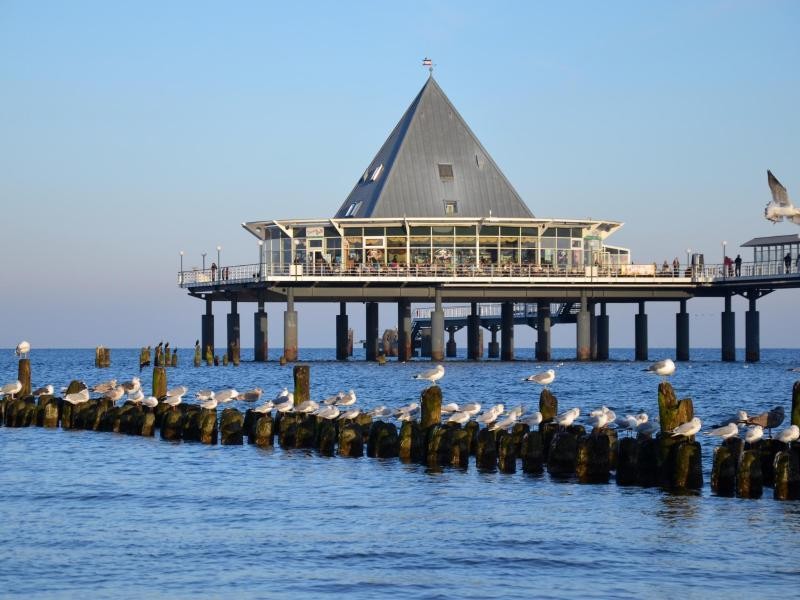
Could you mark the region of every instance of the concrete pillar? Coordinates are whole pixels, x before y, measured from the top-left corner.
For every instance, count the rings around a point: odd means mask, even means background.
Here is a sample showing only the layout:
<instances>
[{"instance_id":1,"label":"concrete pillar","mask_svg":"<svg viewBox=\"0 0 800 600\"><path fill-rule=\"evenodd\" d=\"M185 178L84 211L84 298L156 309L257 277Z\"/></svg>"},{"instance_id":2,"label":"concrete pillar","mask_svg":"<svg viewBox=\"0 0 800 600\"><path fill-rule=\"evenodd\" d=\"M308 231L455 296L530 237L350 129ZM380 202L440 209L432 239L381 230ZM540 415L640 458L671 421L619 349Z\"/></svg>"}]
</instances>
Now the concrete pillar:
<instances>
[{"instance_id":1,"label":"concrete pillar","mask_svg":"<svg viewBox=\"0 0 800 600\"><path fill-rule=\"evenodd\" d=\"M411 311L411 304L410 300L402 299L398 303L398 362L405 362L410 360L413 354L412 326Z\"/></svg>"},{"instance_id":2,"label":"concrete pillar","mask_svg":"<svg viewBox=\"0 0 800 600\"><path fill-rule=\"evenodd\" d=\"M748 362L758 362L760 359L760 336L759 313L756 309L756 296L751 294L748 298L749 302L749 309L746 313L745 328L746 345L745 354L745 360Z\"/></svg>"},{"instance_id":3,"label":"concrete pillar","mask_svg":"<svg viewBox=\"0 0 800 600\"><path fill-rule=\"evenodd\" d=\"M601 361L609 360L609 318L606 311L606 302L600 302L600 314L596 318L596 337L597 349L596 360Z\"/></svg>"},{"instance_id":4,"label":"concrete pillar","mask_svg":"<svg viewBox=\"0 0 800 600\"><path fill-rule=\"evenodd\" d=\"M258 301L258 310L254 314L254 360L257 362L266 362L268 355L268 316L264 309L264 301Z\"/></svg>"},{"instance_id":5,"label":"concrete pillar","mask_svg":"<svg viewBox=\"0 0 800 600\"><path fill-rule=\"evenodd\" d=\"M721 315L721 334L722 350L721 348L722 361L727 362L733 362L736 360L735 351L735 314L731 308L732 296L729 294L724 297L724 311Z\"/></svg>"},{"instance_id":6,"label":"concrete pillar","mask_svg":"<svg viewBox=\"0 0 800 600\"><path fill-rule=\"evenodd\" d=\"M591 301L588 305L590 320L590 356L593 361L597 360L597 326L595 312L595 303Z\"/></svg>"},{"instance_id":7,"label":"concrete pillar","mask_svg":"<svg viewBox=\"0 0 800 600\"><path fill-rule=\"evenodd\" d=\"M336 360L347 360L349 353L349 329L348 316L346 312L346 302L340 302L340 314L336 315Z\"/></svg>"},{"instance_id":8,"label":"concrete pillar","mask_svg":"<svg viewBox=\"0 0 800 600\"><path fill-rule=\"evenodd\" d=\"M514 360L514 302L507 301L502 303L501 308L501 360L506 361L510 361Z\"/></svg>"},{"instance_id":9,"label":"concrete pillar","mask_svg":"<svg viewBox=\"0 0 800 600\"><path fill-rule=\"evenodd\" d=\"M379 306L377 302L366 302L366 361L376 361L378 354L378 338Z\"/></svg>"},{"instance_id":10,"label":"concrete pillar","mask_svg":"<svg viewBox=\"0 0 800 600\"><path fill-rule=\"evenodd\" d=\"M205 300L206 304L206 312L201 318L201 330L202 356L205 356L206 348L211 347L212 355L214 352L214 319L211 299L207 297Z\"/></svg>"},{"instance_id":11,"label":"concrete pillar","mask_svg":"<svg viewBox=\"0 0 800 600\"><path fill-rule=\"evenodd\" d=\"M648 360L648 343L647 320L647 315L645 312L645 301L638 301L639 312L635 316L635 360L640 361L644 361Z\"/></svg>"},{"instance_id":12,"label":"concrete pillar","mask_svg":"<svg viewBox=\"0 0 800 600\"><path fill-rule=\"evenodd\" d=\"M287 291L287 309L284 313L284 351L283 355L286 361L292 362L297 360L298 354L298 324L297 313L294 309L294 301L292 288Z\"/></svg>"},{"instance_id":13,"label":"concrete pillar","mask_svg":"<svg viewBox=\"0 0 800 600\"><path fill-rule=\"evenodd\" d=\"M551 361L551 323L550 302L539 302L537 305L537 332L536 355L536 359L540 361Z\"/></svg>"},{"instance_id":14,"label":"concrete pillar","mask_svg":"<svg viewBox=\"0 0 800 600\"><path fill-rule=\"evenodd\" d=\"M482 353L482 349L480 343L480 316L478 313L478 302L471 302L471 313L467 318L467 358L471 360L480 360Z\"/></svg>"},{"instance_id":15,"label":"concrete pillar","mask_svg":"<svg viewBox=\"0 0 800 600\"><path fill-rule=\"evenodd\" d=\"M444 314L442 306L441 292L437 289L435 299L435 305L434 309L431 313L431 361L442 361L444 358Z\"/></svg>"},{"instance_id":16,"label":"concrete pillar","mask_svg":"<svg viewBox=\"0 0 800 600\"><path fill-rule=\"evenodd\" d=\"M492 325L488 328L491 334L491 340L488 346L488 358L500 358L500 345L497 340L497 333L500 327Z\"/></svg>"},{"instance_id":17,"label":"concrete pillar","mask_svg":"<svg viewBox=\"0 0 800 600\"><path fill-rule=\"evenodd\" d=\"M577 348L576 355L577 360L582 361L590 360L591 356L591 348L590 315L588 309L588 304L586 296L582 296L580 302L581 306L576 319L577 326L576 331L576 344Z\"/></svg>"},{"instance_id":18,"label":"concrete pillar","mask_svg":"<svg viewBox=\"0 0 800 600\"><path fill-rule=\"evenodd\" d=\"M233 361L234 355L233 345L240 347L240 317L238 313L237 300L231 300L231 311L227 316L227 353L229 361Z\"/></svg>"},{"instance_id":19,"label":"concrete pillar","mask_svg":"<svg viewBox=\"0 0 800 600\"><path fill-rule=\"evenodd\" d=\"M420 329L420 355L423 357L431 357L431 327L425 327Z\"/></svg>"},{"instance_id":20,"label":"concrete pillar","mask_svg":"<svg viewBox=\"0 0 800 600\"><path fill-rule=\"evenodd\" d=\"M690 359L689 324L689 315L686 309L687 305L687 300L680 300L680 312L676 313L676 360L681 361L687 361Z\"/></svg>"},{"instance_id":21,"label":"concrete pillar","mask_svg":"<svg viewBox=\"0 0 800 600\"><path fill-rule=\"evenodd\" d=\"M445 350L446 357L451 358L455 358L457 355L457 347L455 339L456 327L447 327L448 339Z\"/></svg>"}]
</instances>

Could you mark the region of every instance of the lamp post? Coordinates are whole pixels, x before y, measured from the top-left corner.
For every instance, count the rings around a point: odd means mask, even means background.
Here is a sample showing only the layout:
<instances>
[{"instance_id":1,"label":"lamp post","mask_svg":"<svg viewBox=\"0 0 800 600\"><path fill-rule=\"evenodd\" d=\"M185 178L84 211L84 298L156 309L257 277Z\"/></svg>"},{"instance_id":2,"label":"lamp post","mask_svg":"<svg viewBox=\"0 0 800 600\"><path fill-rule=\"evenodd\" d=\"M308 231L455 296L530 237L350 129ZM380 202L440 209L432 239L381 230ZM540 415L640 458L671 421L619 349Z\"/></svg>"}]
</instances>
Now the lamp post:
<instances>
[{"instance_id":1,"label":"lamp post","mask_svg":"<svg viewBox=\"0 0 800 600\"><path fill-rule=\"evenodd\" d=\"M220 245L218 245L216 249L217 251L218 258L217 259L217 267L220 268L221 268L221 261L220 257L221 253L221 249L222 249Z\"/></svg>"},{"instance_id":2,"label":"lamp post","mask_svg":"<svg viewBox=\"0 0 800 600\"><path fill-rule=\"evenodd\" d=\"M202 270L205 271L206 258L207 254L208 253L204 252L202 254Z\"/></svg>"},{"instance_id":3,"label":"lamp post","mask_svg":"<svg viewBox=\"0 0 800 600\"><path fill-rule=\"evenodd\" d=\"M726 262L727 256L726 251L727 241L723 240L722 242L723 260L723 278L727 278L727 266Z\"/></svg>"},{"instance_id":4,"label":"lamp post","mask_svg":"<svg viewBox=\"0 0 800 600\"><path fill-rule=\"evenodd\" d=\"M183 261L184 251L180 250L180 282L182 285L184 276L183 273L184 269L183 268Z\"/></svg>"},{"instance_id":5,"label":"lamp post","mask_svg":"<svg viewBox=\"0 0 800 600\"><path fill-rule=\"evenodd\" d=\"M263 266L264 262L263 257L263 240L258 240L259 254L259 265L258 274L260 280L263 275Z\"/></svg>"}]
</instances>

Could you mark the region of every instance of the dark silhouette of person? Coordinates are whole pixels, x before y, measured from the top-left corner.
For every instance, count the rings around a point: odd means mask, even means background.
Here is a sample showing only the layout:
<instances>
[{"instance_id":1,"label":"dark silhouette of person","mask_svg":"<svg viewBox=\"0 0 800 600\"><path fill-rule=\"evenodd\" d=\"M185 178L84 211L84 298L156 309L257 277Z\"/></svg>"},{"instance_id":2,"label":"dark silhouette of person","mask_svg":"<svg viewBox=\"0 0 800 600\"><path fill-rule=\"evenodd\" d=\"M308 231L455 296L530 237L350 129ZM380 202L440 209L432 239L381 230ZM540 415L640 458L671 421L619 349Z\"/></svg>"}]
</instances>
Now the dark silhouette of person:
<instances>
[{"instance_id":1,"label":"dark silhouette of person","mask_svg":"<svg viewBox=\"0 0 800 600\"><path fill-rule=\"evenodd\" d=\"M741 276L741 269L742 261L741 257L738 253L737 256L734 261L735 267L735 276Z\"/></svg>"},{"instance_id":2,"label":"dark silhouette of person","mask_svg":"<svg viewBox=\"0 0 800 600\"><path fill-rule=\"evenodd\" d=\"M785 271L787 274L790 273L791 265L791 257L790 253L787 253L784 258Z\"/></svg>"},{"instance_id":3,"label":"dark silhouette of person","mask_svg":"<svg viewBox=\"0 0 800 600\"><path fill-rule=\"evenodd\" d=\"M216 263L212 262L211 267L211 277L212 281L215 281L216 279L217 266Z\"/></svg>"}]
</instances>

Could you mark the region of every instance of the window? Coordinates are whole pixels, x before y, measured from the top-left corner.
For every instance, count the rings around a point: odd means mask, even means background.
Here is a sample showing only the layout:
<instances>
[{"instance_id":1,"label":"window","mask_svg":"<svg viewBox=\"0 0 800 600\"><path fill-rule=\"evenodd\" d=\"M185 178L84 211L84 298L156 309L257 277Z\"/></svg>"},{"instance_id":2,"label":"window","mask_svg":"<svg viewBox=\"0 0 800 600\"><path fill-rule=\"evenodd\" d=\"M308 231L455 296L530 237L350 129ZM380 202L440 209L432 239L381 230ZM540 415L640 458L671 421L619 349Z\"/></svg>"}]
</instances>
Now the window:
<instances>
[{"instance_id":1,"label":"window","mask_svg":"<svg viewBox=\"0 0 800 600\"><path fill-rule=\"evenodd\" d=\"M439 176L442 181L452 181L454 177L453 167L452 164L438 164L438 168Z\"/></svg>"},{"instance_id":2,"label":"window","mask_svg":"<svg viewBox=\"0 0 800 600\"><path fill-rule=\"evenodd\" d=\"M453 200L444 200L445 216L450 216L458 214L457 205L457 201Z\"/></svg>"},{"instance_id":3,"label":"window","mask_svg":"<svg viewBox=\"0 0 800 600\"><path fill-rule=\"evenodd\" d=\"M359 202L352 203L348 208L345 214L345 217L350 217L355 216L362 203L361 201L357 201Z\"/></svg>"},{"instance_id":4,"label":"window","mask_svg":"<svg viewBox=\"0 0 800 600\"><path fill-rule=\"evenodd\" d=\"M370 177L370 181L376 181L382 172L383 168L382 164L379 165L379 166L374 169Z\"/></svg>"}]
</instances>

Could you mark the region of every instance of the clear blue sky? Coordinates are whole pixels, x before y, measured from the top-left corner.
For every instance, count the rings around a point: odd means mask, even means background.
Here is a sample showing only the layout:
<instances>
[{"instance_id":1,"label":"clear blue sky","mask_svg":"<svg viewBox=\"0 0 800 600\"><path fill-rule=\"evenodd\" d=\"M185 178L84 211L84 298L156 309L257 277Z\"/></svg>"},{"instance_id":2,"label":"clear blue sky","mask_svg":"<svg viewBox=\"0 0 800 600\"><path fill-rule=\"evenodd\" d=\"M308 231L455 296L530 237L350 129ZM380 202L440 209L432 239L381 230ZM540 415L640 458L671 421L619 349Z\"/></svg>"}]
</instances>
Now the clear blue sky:
<instances>
[{"instance_id":1,"label":"clear blue sky","mask_svg":"<svg viewBox=\"0 0 800 600\"><path fill-rule=\"evenodd\" d=\"M142 345L164 337L185 348L199 336L201 305L175 287L179 250L186 251L185 266L199 266L202 254L223 245L223 264L251 262L258 256L255 242L239 225L249 219L331 216L424 82L423 56L433 57L439 83L537 216L608 218L627 223L610 242L630 247L637 262L684 257L687 246L705 252L708 261L719 260L722 240L728 240L730 253L752 236L800 232L793 224L770 225L761 215L769 198L765 170L770 167L800 201L800 2L737 1L596 3L377 2L34 2L0 1L0 203L3 208L0 346L12 346L25 337L38 346ZM762 346L797 346L798 291L776 293L762 300ZM333 346L335 306L300 306L300 346ZM694 346L718 346L721 301L694 300L689 303ZM649 307L651 346L674 345L674 304ZM632 346L633 306L612 310L612 346ZM270 307L271 347L281 344L283 306ZM574 344L574 328L555 329L555 345ZM363 336L363 307L353 305L350 324ZM738 344L743 345L743 300L736 299ZM243 344L252 341L249 307L243 307ZM381 311L381 327L390 327L396 311L388 306ZM520 331L517 346L532 346L533 334ZM223 339L224 308L217 308L218 339Z\"/></svg>"}]
</instances>

